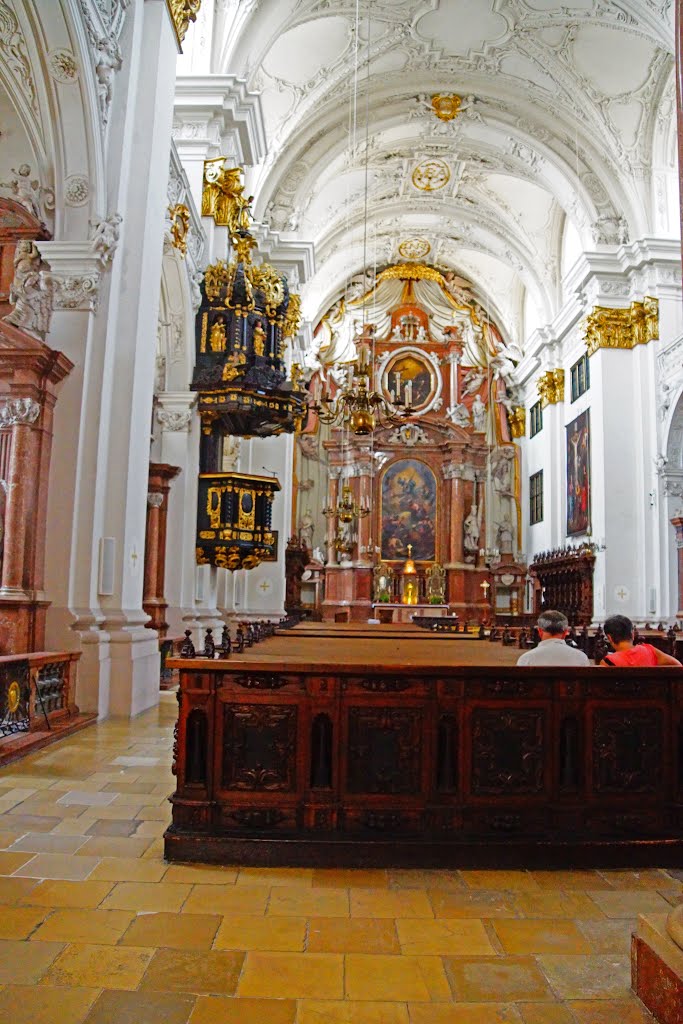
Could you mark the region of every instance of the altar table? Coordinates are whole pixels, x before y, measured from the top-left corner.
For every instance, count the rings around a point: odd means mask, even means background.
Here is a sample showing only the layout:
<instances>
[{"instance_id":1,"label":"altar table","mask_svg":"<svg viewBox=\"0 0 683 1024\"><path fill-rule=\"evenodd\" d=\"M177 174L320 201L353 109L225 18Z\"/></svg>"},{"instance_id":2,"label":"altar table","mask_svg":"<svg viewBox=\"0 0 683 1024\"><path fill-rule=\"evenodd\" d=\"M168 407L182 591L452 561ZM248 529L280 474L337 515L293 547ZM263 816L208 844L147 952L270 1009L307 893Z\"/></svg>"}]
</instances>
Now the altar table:
<instances>
[{"instance_id":1,"label":"altar table","mask_svg":"<svg viewBox=\"0 0 683 1024\"><path fill-rule=\"evenodd\" d=\"M382 611L392 612L392 616L389 621L405 623L410 623L415 616L426 615L434 617L440 617L449 615L449 607L445 604L424 604L410 605L399 603L378 602L372 605L373 615L380 619Z\"/></svg>"}]
</instances>

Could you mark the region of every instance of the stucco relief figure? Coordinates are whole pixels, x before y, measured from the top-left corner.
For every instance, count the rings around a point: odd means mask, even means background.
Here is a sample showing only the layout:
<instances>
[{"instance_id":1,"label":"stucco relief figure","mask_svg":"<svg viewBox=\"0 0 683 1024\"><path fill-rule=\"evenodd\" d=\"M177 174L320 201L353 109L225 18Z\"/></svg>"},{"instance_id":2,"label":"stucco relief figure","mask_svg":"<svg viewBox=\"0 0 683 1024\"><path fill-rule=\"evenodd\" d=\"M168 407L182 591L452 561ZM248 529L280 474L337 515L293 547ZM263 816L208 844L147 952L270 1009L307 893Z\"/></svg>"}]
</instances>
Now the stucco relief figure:
<instances>
[{"instance_id":1,"label":"stucco relief figure","mask_svg":"<svg viewBox=\"0 0 683 1024\"><path fill-rule=\"evenodd\" d=\"M493 455L494 461L492 471L494 488L500 495L510 497L514 496L513 483L513 461L515 457L514 451L506 448L501 448Z\"/></svg>"},{"instance_id":2,"label":"stucco relief figure","mask_svg":"<svg viewBox=\"0 0 683 1024\"><path fill-rule=\"evenodd\" d=\"M100 118L103 126L107 125L109 117L109 111L113 94L114 73L122 67L122 54L117 41L113 36L99 38L97 45L97 60L95 69L98 83L97 87L100 110Z\"/></svg>"},{"instance_id":3,"label":"stucco relief figure","mask_svg":"<svg viewBox=\"0 0 683 1024\"><path fill-rule=\"evenodd\" d=\"M446 271L443 275L445 288L455 301L464 306L470 305L474 299L471 288L471 283L456 274L452 271Z\"/></svg>"},{"instance_id":4,"label":"stucco relief figure","mask_svg":"<svg viewBox=\"0 0 683 1024\"><path fill-rule=\"evenodd\" d=\"M463 541L466 562L474 562L479 549L479 538L481 523L477 505L473 503L469 513L464 522L463 527L464 532Z\"/></svg>"},{"instance_id":5,"label":"stucco relief figure","mask_svg":"<svg viewBox=\"0 0 683 1024\"><path fill-rule=\"evenodd\" d=\"M299 537L302 544L304 544L310 553L313 549L314 520L312 515L310 509L306 509L301 518L299 525Z\"/></svg>"},{"instance_id":6,"label":"stucco relief figure","mask_svg":"<svg viewBox=\"0 0 683 1024\"><path fill-rule=\"evenodd\" d=\"M471 427L470 413L466 405L460 403L456 403L448 407L446 414L449 419L456 425L465 428Z\"/></svg>"},{"instance_id":7,"label":"stucco relief figure","mask_svg":"<svg viewBox=\"0 0 683 1024\"><path fill-rule=\"evenodd\" d=\"M20 164L18 168L11 170L14 177L10 182L0 182L0 187L9 189L18 203L39 220L42 220L41 213L41 190L39 180L31 178L31 169L29 164Z\"/></svg>"},{"instance_id":8,"label":"stucco relief figure","mask_svg":"<svg viewBox=\"0 0 683 1024\"><path fill-rule=\"evenodd\" d=\"M505 515L500 523L497 524L497 541L500 551L505 554L511 554L513 549L514 529L512 521L509 515Z\"/></svg>"},{"instance_id":9,"label":"stucco relief figure","mask_svg":"<svg viewBox=\"0 0 683 1024\"><path fill-rule=\"evenodd\" d=\"M478 392L486 377L486 370L480 367L474 367L464 376L461 389L461 396L465 397L473 395Z\"/></svg>"},{"instance_id":10,"label":"stucco relief figure","mask_svg":"<svg viewBox=\"0 0 683 1024\"><path fill-rule=\"evenodd\" d=\"M474 431L483 432L486 430L486 416L487 408L486 404L482 401L481 397L477 394L474 399L471 409L474 427Z\"/></svg>"},{"instance_id":11,"label":"stucco relief figure","mask_svg":"<svg viewBox=\"0 0 683 1024\"><path fill-rule=\"evenodd\" d=\"M14 278L10 287L9 298L14 307L11 313L5 318L8 322L44 338L49 328L52 311L52 289L42 273L42 263L40 253L32 241L22 240L17 243L14 261Z\"/></svg>"}]
</instances>

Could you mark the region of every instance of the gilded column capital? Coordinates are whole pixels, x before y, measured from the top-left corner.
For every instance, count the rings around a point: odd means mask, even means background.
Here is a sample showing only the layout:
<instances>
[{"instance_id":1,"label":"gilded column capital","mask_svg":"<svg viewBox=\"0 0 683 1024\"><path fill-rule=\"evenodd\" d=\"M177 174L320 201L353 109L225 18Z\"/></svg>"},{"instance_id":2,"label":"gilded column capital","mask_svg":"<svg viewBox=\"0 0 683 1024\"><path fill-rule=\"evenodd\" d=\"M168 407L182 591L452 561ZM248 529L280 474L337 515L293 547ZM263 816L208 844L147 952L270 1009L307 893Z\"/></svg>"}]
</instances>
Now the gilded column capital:
<instances>
[{"instance_id":1,"label":"gilded column capital","mask_svg":"<svg viewBox=\"0 0 683 1024\"><path fill-rule=\"evenodd\" d=\"M524 406L515 406L508 412L511 433L513 438L519 438L525 436L526 432L526 410Z\"/></svg>"},{"instance_id":2,"label":"gilded column capital","mask_svg":"<svg viewBox=\"0 0 683 1024\"><path fill-rule=\"evenodd\" d=\"M166 0L169 13L174 29L179 49L180 49L185 36L191 22L195 22L201 5L201 0Z\"/></svg>"},{"instance_id":3,"label":"gilded column capital","mask_svg":"<svg viewBox=\"0 0 683 1024\"><path fill-rule=\"evenodd\" d=\"M565 373L563 369L548 370L538 379L537 386L542 408L564 401L564 393Z\"/></svg>"},{"instance_id":4,"label":"gilded column capital","mask_svg":"<svg viewBox=\"0 0 683 1024\"><path fill-rule=\"evenodd\" d=\"M639 345L659 338L659 304L656 298L645 296L642 302L636 301L632 302L630 307L617 309L600 306L596 306L586 319L584 338L589 356L599 349L632 349Z\"/></svg>"}]
</instances>

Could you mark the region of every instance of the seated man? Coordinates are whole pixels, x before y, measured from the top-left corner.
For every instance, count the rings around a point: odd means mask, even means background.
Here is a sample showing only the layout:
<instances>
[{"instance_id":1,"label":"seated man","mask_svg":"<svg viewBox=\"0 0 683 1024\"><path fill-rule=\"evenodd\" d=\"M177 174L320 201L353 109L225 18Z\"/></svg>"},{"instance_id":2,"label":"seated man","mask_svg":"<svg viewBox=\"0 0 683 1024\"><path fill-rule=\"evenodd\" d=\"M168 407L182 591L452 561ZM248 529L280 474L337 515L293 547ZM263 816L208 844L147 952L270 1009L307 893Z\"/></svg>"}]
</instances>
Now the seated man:
<instances>
[{"instance_id":1,"label":"seated man","mask_svg":"<svg viewBox=\"0 0 683 1024\"><path fill-rule=\"evenodd\" d=\"M585 653L567 645L565 639L569 632L569 625L566 616L559 611L547 610L542 613L537 622L537 627L540 634L541 640L537 647L521 655L516 664L522 666L589 666L589 660Z\"/></svg>"},{"instance_id":2,"label":"seated man","mask_svg":"<svg viewBox=\"0 0 683 1024\"><path fill-rule=\"evenodd\" d=\"M633 640L633 624L630 619L622 615L615 615L608 618L603 625L603 629L607 638L614 649L614 653L609 654L599 663L601 667L632 667L681 666L681 662L650 644L645 643L634 645Z\"/></svg>"}]
</instances>

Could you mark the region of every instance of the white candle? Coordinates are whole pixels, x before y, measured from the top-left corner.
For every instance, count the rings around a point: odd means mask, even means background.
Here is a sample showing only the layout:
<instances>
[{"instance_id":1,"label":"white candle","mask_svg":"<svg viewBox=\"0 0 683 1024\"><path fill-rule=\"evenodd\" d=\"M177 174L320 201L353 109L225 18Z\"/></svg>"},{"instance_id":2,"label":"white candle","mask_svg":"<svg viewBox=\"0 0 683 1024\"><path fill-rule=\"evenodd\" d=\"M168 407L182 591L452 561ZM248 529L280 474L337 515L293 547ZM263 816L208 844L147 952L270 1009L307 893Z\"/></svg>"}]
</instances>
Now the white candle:
<instances>
[{"instance_id":1,"label":"white candle","mask_svg":"<svg viewBox=\"0 0 683 1024\"><path fill-rule=\"evenodd\" d=\"M405 402L407 406L412 405L412 381L408 381L405 385Z\"/></svg>"},{"instance_id":2,"label":"white candle","mask_svg":"<svg viewBox=\"0 0 683 1024\"><path fill-rule=\"evenodd\" d=\"M396 397L400 402L401 394L401 373L397 371L394 373L396 385Z\"/></svg>"}]
</instances>

